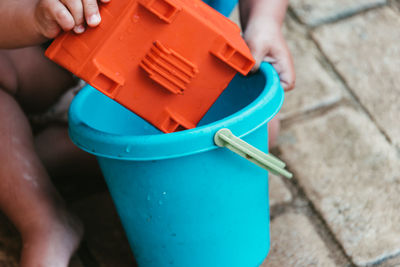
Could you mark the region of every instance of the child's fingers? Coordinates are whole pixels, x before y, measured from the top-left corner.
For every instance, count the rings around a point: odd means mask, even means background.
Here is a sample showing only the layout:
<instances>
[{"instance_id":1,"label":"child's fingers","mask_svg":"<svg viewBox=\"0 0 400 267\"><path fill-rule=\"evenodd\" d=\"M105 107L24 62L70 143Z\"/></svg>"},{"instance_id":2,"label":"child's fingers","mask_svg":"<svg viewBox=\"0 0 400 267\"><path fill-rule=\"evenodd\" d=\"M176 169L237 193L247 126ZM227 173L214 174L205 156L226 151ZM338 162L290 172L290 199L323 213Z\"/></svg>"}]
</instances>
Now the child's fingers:
<instances>
[{"instance_id":1,"label":"child's fingers","mask_svg":"<svg viewBox=\"0 0 400 267\"><path fill-rule=\"evenodd\" d=\"M57 23L64 31L68 31L72 29L75 25L75 22L73 17L69 11L66 6L65 6L60 2L56 1L52 7L51 10L51 15L53 18Z\"/></svg>"},{"instance_id":2,"label":"child's fingers","mask_svg":"<svg viewBox=\"0 0 400 267\"><path fill-rule=\"evenodd\" d=\"M263 25L252 23L254 24L250 24L244 33L244 38L246 42L255 61L255 64L252 69L253 72L259 69L260 64L264 59L270 49L272 41L267 39L274 35L264 34L265 28Z\"/></svg>"},{"instance_id":3,"label":"child's fingers","mask_svg":"<svg viewBox=\"0 0 400 267\"><path fill-rule=\"evenodd\" d=\"M253 72L258 70L262 61L263 61L265 54L262 50L253 50L255 49L251 50L253 57L255 61L255 65L253 67L251 71Z\"/></svg>"},{"instance_id":4,"label":"child's fingers","mask_svg":"<svg viewBox=\"0 0 400 267\"><path fill-rule=\"evenodd\" d=\"M249 47L256 62L252 70L253 71L257 71L260 65L263 61L269 62L275 69L278 73L281 81L281 84L285 91L293 89L295 85L295 74L293 61L289 51L287 47L284 42L281 42L277 45L266 46L263 48L252 45L249 41Z\"/></svg>"},{"instance_id":5,"label":"child's fingers","mask_svg":"<svg viewBox=\"0 0 400 267\"><path fill-rule=\"evenodd\" d=\"M280 78L282 87L286 91L293 89L295 86L295 73L293 61L291 56L289 50L286 45L282 44L282 46L278 48L274 51L271 51L271 55L273 59L274 57L274 62L270 62L274 67L278 73ZM265 60L268 61L268 59Z\"/></svg>"},{"instance_id":6,"label":"child's fingers","mask_svg":"<svg viewBox=\"0 0 400 267\"><path fill-rule=\"evenodd\" d=\"M279 74L282 86L286 90L290 90L294 88L295 82L295 73L292 58L286 43L278 27L275 31L268 31L265 33L260 29L260 25L256 25L248 28L244 36L248 46L256 62L252 70L253 71L257 71L262 61L266 61L272 64L278 73Z\"/></svg>"},{"instance_id":7,"label":"child's fingers","mask_svg":"<svg viewBox=\"0 0 400 267\"><path fill-rule=\"evenodd\" d=\"M81 1L79 0L61 0L61 1L69 10L74 19L75 23L74 31L77 33L82 33L85 29L83 25L84 23L83 6Z\"/></svg>"},{"instance_id":8,"label":"child's fingers","mask_svg":"<svg viewBox=\"0 0 400 267\"><path fill-rule=\"evenodd\" d=\"M247 43L251 53L255 61L255 65L253 66L252 71L254 71L258 70L261 63L265 56L266 48L261 46L262 42L260 42L256 40L252 39L250 39L246 40Z\"/></svg>"},{"instance_id":9,"label":"child's fingers","mask_svg":"<svg viewBox=\"0 0 400 267\"><path fill-rule=\"evenodd\" d=\"M87 24L92 27L94 27L98 25L100 23L101 19L99 12L97 1L98 0L83 0L83 5L84 13L86 20Z\"/></svg>"}]
</instances>

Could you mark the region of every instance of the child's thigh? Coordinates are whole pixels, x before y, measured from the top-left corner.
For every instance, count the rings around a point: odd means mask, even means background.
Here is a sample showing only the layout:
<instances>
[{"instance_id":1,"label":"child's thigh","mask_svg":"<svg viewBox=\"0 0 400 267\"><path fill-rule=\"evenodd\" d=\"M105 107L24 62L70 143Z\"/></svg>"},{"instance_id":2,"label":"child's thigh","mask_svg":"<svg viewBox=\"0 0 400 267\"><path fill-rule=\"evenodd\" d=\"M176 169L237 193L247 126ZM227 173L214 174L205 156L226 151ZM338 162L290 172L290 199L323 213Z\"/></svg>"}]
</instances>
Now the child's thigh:
<instances>
[{"instance_id":1,"label":"child's thigh","mask_svg":"<svg viewBox=\"0 0 400 267\"><path fill-rule=\"evenodd\" d=\"M76 82L73 77L72 74L52 62L44 56L44 49L39 46L35 47L31 47L2 51L9 60L16 75L17 79L17 85L14 93L16 98L26 112L40 112L46 110L50 106L69 88Z\"/></svg>"},{"instance_id":2,"label":"child's thigh","mask_svg":"<svg viewBox=\"0 0 400 267\"><path fill-rule=\"evenodd\" d=\"M0 90L6 91L8 93L12 95L16 94L18 84L17 79L17 73L14 65L12 61L9 57L7 51L3 50L0 50Z\"/></svg>"}]
</instances>

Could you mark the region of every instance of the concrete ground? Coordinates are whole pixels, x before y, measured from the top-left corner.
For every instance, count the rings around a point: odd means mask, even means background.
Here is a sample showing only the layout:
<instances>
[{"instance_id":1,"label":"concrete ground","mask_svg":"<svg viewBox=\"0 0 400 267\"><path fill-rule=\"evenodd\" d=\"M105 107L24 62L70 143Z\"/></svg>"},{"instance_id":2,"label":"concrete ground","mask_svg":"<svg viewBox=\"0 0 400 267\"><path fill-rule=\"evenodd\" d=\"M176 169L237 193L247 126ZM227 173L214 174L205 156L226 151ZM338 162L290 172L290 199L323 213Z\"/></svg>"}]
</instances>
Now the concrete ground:
<instances>
[{"instance_id":1,"label":"concrete ground","mask_svg":"<svg viewBox=\"0 0 400 267\"><path fill-rule=\"evenodd\" d=\"M297 75L297 88L286 95L284 106L280 114L283 124L278 150L273 151L288 163L288 167L294 174L293 180L286 180L270 175L271 234L272 248L262 267L317 266L400 266L400 72L400 0L291 0L284 30L295 60ZM101 179L71 181L58 182L58 186L72 208L84 220L86 231L81 248L71 263L71 267L114 266L136 266L106 188ZM4 216L0 214L0 266L17 266L21 243L18 234Z\"/></svg>"}]
</instances>

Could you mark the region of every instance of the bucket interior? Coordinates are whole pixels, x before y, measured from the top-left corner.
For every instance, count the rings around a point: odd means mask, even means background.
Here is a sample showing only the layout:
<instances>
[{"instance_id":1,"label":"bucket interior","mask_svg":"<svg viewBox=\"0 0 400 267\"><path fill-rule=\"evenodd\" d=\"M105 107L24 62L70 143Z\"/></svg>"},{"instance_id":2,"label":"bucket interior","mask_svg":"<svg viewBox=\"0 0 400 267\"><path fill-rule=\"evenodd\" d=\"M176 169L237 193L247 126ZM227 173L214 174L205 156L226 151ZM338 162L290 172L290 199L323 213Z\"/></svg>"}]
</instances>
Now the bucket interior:
<instances>
[{"instance_id":1,"label":"bucket interior","mask_svg":"<svg viewBox=\"0 0 400 267\"><path fill-rule=\"evenodd\" d=\"M121 105L94 89L90 97L87 98L80 113L81 119L87 125L101 132L119 135L145 135L164 134L150 124ZM203 118L197 126L202 126L220 120L237 112L251 103L260 95L266 84L265 76L260 74L256 74L250 76L244 77L240 75L236 75L232 81Z\"/></svg>"}]
</instances>

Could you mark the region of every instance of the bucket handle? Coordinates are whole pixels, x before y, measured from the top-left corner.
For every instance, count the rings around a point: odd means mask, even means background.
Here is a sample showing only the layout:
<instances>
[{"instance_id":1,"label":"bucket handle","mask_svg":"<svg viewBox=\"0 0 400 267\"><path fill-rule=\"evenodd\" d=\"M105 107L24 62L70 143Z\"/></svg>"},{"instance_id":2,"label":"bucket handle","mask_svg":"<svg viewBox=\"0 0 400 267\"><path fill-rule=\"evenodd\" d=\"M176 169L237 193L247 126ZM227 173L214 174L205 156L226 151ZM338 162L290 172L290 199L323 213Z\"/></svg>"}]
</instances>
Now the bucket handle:
<instances>
[{"instance_id":1,"label":"bucket handle","mask_svg":"<svg viewBox=\"0 0 400 267\"><path fill-rule=\"evenodd\" d=\"M252 146L243 140L234 135L230 130L226 128L221 128L214 136L214 141L217 146L221 147L225 147L244 158L273 173L279 175L281 175L287 178L292 178L293 174L284 169L286 165L283 161L270 154L267 154Z\"/></svg>"}]
</instances>

